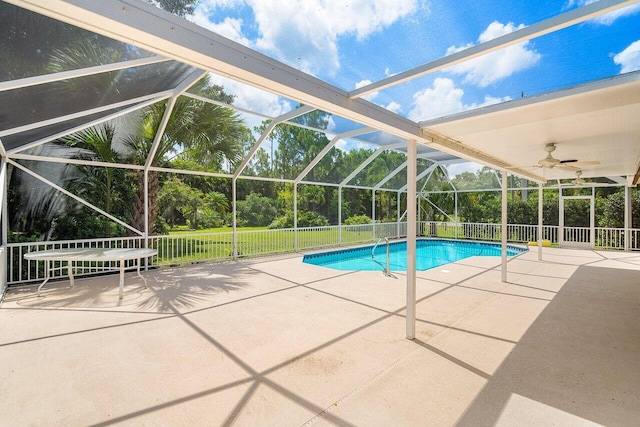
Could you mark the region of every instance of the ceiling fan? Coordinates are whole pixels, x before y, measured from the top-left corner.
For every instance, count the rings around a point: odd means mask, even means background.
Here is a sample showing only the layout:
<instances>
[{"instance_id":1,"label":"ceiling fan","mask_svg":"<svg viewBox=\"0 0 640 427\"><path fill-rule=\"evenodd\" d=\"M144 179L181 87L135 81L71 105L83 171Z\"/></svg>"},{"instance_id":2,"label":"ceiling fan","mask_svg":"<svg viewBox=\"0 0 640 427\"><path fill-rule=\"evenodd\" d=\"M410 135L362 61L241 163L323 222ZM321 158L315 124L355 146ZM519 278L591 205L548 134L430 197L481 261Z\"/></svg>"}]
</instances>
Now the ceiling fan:
<instances>
[{"instance_id":1,"label":"ceiling fan","mask_svg":"<svg viewBox=\"0 0 640 427\"><path fill-rule=\"evenodd\" d=\"M582 170L579 169L575 171L576 177L569 185L582 186L589 184L582 178L581 179L582 174Z\"/></svg>"},{"instance_id":2,"label":"ceiling fan","mask_svg":"<svg viewBox=\"0 0 640 427\"><path fill-rule=\"evenodd\" d=\"M578 171L580 167L600 164L600 161L579 161L575 159L560 160L552 156L552 152L556 150L556 143L547 143L544 148L544 151L548 153L544 158L539 160L536 165L525 166L523 167L528 167L550 169L558 169L572 171ZM515 167L511 169L518 168Z\"/></svg>"},{"instance_id":3,"label":"ceiling fan","mask_svg":"<svg viewBox=\"0 0 640 427\"><path fill-rule=\"evenodd\" d=\"M583 171L579 169L575 171L576 178L569 182L565 183L559 184L559 186L564 187L568 186L570 187L574 187L578 186L580 187L591 186L595 186L599 184L596 182L587 181L581 177L583 173Z\"/></svg>"},{"instance_id":4,"label":"ceiling fan","mask_svg":"<svg viewBox=\"0 0 640 427\"><path fill-rule=\"evenodd\" d=\"M583 179L581 178L582 172L582 170L578 170L574 173L576 173L576 179L575 179L571 182L575 185L585 185L587 182Z\"/></svg>"}]
</instances>

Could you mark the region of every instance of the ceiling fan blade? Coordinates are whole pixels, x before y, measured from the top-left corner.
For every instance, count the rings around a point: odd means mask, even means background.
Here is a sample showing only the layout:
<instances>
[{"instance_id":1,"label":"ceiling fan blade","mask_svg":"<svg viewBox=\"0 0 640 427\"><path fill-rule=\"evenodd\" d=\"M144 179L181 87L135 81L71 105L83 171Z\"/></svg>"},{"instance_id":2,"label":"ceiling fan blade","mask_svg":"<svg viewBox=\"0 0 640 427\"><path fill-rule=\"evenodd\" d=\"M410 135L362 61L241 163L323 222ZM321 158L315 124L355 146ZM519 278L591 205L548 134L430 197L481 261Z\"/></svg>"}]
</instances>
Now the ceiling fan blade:
<instances>
[{"instance_id":1,"label":"ceiling fan blade","mask_svg":"<svg viewBox=\"0 0 640 427\"><path fill-rule=\"evenodd\" d=\"M600 163L600 162L596 160L597 161L577 161L571 164L571 166L575 166L579 167L582 166L586 166L599 165Z\"/></svg>"},{"instance_id":2,"label":"ceiling fan blade","mask_svg":"<svg viewBox=\"0 0 640 427\"><path fill-rule=\"evenodd\" d=\"M568 171L572 171L574 172L580 170L580 168L575 166L565 165L559 165L553 168L556 169Z\"/></svg>"},{"instance_id":3,"label":"ceiling fan blade","mask_svg":"<svg viewBox=\"0 0 640 427\"><path fill-rule=\"evenodd\" d=\"M514 169L527 169L542 168L542 166L538 165L526 165L522 166L514 166L506 167L505 169L513 170Z\"/></svg>"},{"instance_id":4,"label":"ceiling fan blade","mask_svg":"<svg viewBox=\"0 0 640 427\"><path fill-rule=\"evenodd\" d=\"M561 160L560 162L561 164L572 163L578 162L578 160L576 159L570 159L566 160Z\"/></svg>"}]
</instances>

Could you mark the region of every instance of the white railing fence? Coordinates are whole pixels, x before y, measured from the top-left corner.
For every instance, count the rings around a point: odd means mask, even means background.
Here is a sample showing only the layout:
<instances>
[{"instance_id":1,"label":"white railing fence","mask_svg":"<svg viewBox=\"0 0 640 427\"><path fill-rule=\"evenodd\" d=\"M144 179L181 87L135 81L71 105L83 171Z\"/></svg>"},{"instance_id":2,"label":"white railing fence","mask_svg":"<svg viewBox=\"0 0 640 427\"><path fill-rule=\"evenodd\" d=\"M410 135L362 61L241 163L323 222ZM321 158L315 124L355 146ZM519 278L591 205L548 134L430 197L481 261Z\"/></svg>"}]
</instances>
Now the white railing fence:
<instances>
[{"instance_id":1,"label":"white railing fence","mask_svg":"<svg viewBox=\"0 0 640 427\"><path fill-rule=\"evenodd\" d=\"M419 223L418 229L419 235L427 237L438 237L490 241L497 241L501 240L501 225L496 223L462 223L444 222L427 221ZM507 224L507 241L517 243L525 243L533 241L537 241L538 225ZM558 226L543 226L543 239L551 241L553 243L558 243Z\"/></svg>"},{"instance_id":2,"label":"white railing fence","mask_svg":"<svg viewBox=\"0 0 640 427\"><path fill-rule=\"evenodd\" d=\"M159 251L150 265L180 265L203 261L215 261L234 260L234 255L238 258L261 256L332 247L349 246L374 242L380 237L395 238L406 237L406 221L369 224L264 230L238 231L236 237L237 244L235 252L233 233L195 233L154 236L149 239L149 246ZM144 240L138 237L44 242L11 243L7 245L6 257L8 285L26 284L44 280L44 262L23 260L27 252L66 248L115 248L144 247ZM490 241L499 241L501 237L501 225L493 223L474 223L428 222L418 222L418 236ZM599 249L640 250L640 229L627 230L614 228L596 228L594 247ZM507 240L514 243L525 243L537 240L538 226L509 224ZM84 262L77 265L75 269L78 276L102 273L118 269L116 263L98 263ZM564 227L564 239L582 243L590 242L589 229ZM558 226L545 225L542 238L554 244L558 244ZM65 278L67 273L66 265L55 263L51 278ZM625 247L625 238L629 235L629 244Z\"/></svg>"}]
</instances>

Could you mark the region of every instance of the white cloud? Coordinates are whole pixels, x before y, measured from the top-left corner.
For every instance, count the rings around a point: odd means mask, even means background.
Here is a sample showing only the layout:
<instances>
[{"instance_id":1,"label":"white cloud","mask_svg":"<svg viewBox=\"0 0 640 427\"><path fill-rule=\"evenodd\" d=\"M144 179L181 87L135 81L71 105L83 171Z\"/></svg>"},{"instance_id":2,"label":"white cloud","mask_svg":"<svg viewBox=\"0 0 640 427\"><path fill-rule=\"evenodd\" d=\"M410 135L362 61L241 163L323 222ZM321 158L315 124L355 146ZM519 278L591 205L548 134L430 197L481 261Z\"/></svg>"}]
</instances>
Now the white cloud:
<instances>
[{"instance_id":1,"label":"white cloud","mask_svg":"<svg viewBox=\"0 0 640 427\"><path fill-rule=\"evenodd\" d=\"M401 105L396 102L392 101L386 106L378 104L390 111L398 114L401 110ZM360 97L367 100L371 102L375 102L374 99L379 95L379 91L375 91ZM372 83L370 80L366 79L355 84L356 89L366 86Z\"/></svg>"},{"instance_id":2,"label":"white cloud","mask_svg":"<svg viewBox=\"0 0 640 427\"><path fill-rule=\"evenodd\" d=\"M473 162L465 162L463 163L454 164L450 165L447 165L446 168L450 177L452 178L462 173L467 172L475 173L484 167L483 165Z\"/></svg>"},{"instance_id":3,"label":"white cloud","mask_svg":"<svg viewBox=\"0 0 640 427\"><path fill-rule=\"evenodd\" d=\"M380 91L375 91L370 93L363 96L362 97L362 98L373 102L374 99L378 96L379 92ZM355 84L355 89L358 89L365 86L372 84L371 80L366 79L360 81Z\"/></svg>"},{"instance_id":4,"label":"white cloud","mask_svg":"<svg viewBox=\"0 0 640 427\"><path fill-rule=\"evenodd\" d=\"M336 143L335 147L343 151L349 151L359 149L377 149L378 146L362 141L355 139L347 138L349 139L341 139Z\"/></svg>"},{"instance_id":5,"label":"white cloud","mask_svg":"<svg viewBox=\"0 0 640 427\"><path fill-rule=\"evenodd\" d=\"M237 107L262 114L271 117L277 117L293 109L293 106L286 100L276 95L222 76L210 74L210 79L211 83L220 85L224 87L225 92L235 96L233 105ZM256 126L259 126L264 119L260 117L253 115L242 114L246 124L251 129Z\"/></svg>"},{"instance_id":6,"label":"white cloud","mask_svg":"<svg viewBox=\"0 0 640 427\"><path fill-rule=\"evenodd\" d=\"M625 73L637 70L640 70L640 39L631 44L621 52L615 55L613 59L614 63L621 66L621 73Z\"/></svg>"},{"instance_id":7,"label":"white cloud","mask_svg":"<svg viewBox=\"0 0 640 427\"><path fill-rule=\"evenodd\" d=\"M198 5L196 18L209 20L210 12L219 7L232 7L249 6L253 11L259 36L251 46L267 54L312 74L317 74L321 71L325 74L334 75L340 66L337 42L340 36L354 35L360 41L415 11L418 6L418 0L352 0L347 3L330 0L204 0ZM239 31L237 23L229 22L223 28L239 40L246 40Z\"/></svg>"},{"instance_id":8,"label":"white cloud","mask_svg":"<svg viewBox=\"0 0 640 427\"><path fill-rule=\"evenodd\" d=\"M640 11L640 4L636 4L629 6L618 9L614 11L597 17L589 21L597 24L609 26L618 19L622 17L628 16L636 13ZM569 9L575 7L581 7L595 2L597 0L569 0L563 9Z\"/></svg>"},{"instance_id":9,"label":"white cloud","mask_svg":"<svg viewBox=\"0 0 640 427\"><path fill-rule=\"evenodd\" d=\"M333 120L333 116L330 116L327 121L328 121L326 129L329 132L335 132L335 131L337 128L337 126L334 119Z\"/></svg>"},{"instance_id":10,"label":"white cloud","mask_svg":"<svg viewBox=\"0 0 640 427\"><path fill-rule=\"evenodd\" d=\"M250 42L242 33L242 27L243 21L240 19L235 19L227 17L221 22L217 23L211 22L209 17L213 12L215 7L228 7L233 5L229 2L229 5L225 5L224 2L215 2L212 0L202 2L195 8L193 16L187 17L198 25L246 46L250 46Z\"/></svg>"},{"instance_id":11,"label":"white cloud","mask_svg":"<svg viewBox=\"0 0 640 427\"><path fill-rule=\"evenodd\" d=\"M463 90L456 87L453 81L447 78L436 78L433 83L433 87L425 89L414 94L413 99L412 108L408 115L409 119L419 121L442 116L463 110L462 98L464 94Z\"/></svg>"},{"instance_id":12,"label":"white cloud","mask_svg":"<svg viewBox=\"0 0 640 427\"><path fill-rule=\"evenodd\" d=\"M482 103L463 104L463 100L464 93L463 89L456 87L454 82L448 78L436 78L433 83L433 86L425 89L414 94L413 99L412 108L408 115L408 118L415 121L422 121L452 114L472 109L507 101L512 98L506 97L500 98L496 97L486 96Z\"/></svg>"},{"instance_id":13,"label":"white cloud","mask_svg":"<svg viewBox=\"0 0 640 427\"><path fill-rule=\"evenodd\" d=\"M530 47L530 41L507 47L495 52L462 63L449 68L449 72L459 75L465 75L465 82L471 83L481 87L485 87L495 82L510 76L514 73L531 67L539 62L541 55ZM483 43L522 28L522 24L516 27L513 23L503 24L494 20L478 38L478 43ZM447 55L472 47L473 43L460 47L452 46L447 49Z\"/></svg>"},{"instance_id":14,"label":"white cloud","mask_svg":"<svg viewBox=\"0 0 640 427\"><path fill-rule=\"evenodd\" d=\"M395 113L400 113L402 109L400 104L397 103L392 101L385 107L388 110Z\"/></svg>"}]
</instances>

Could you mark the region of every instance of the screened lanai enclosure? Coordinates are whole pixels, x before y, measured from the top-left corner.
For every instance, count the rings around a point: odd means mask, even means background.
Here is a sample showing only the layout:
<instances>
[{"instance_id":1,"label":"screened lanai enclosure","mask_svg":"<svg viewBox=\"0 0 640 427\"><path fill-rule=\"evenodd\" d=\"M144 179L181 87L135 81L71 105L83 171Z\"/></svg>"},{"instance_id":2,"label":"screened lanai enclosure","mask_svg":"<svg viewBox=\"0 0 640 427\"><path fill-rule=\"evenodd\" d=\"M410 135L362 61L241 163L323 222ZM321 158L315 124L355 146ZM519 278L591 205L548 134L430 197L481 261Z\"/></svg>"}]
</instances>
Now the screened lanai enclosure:
<instances>
[{"instance_id":1,"label":"screened lanai enclosure","mask_svg":"<svg viewBox=\"0 0 640 427\"><path fill-rule=\"evenodd\" d=\"M380 239L423 236L543 244L626 250L640 250L640 229L633 213L638 210L640 81L637 1L612 0L542 4L531 21L523 22L517 4L505 9L491 22L475 22L472 13L464 13L464 25L482 34L476 39L462 40L442 29L459 17L449 11L437 28L452 46L443 52L426 45L423 51L406 51L399 40L384 40L376 35L351 54L355 60L378 44L388 56L350 73L344 68L322 73L302 51L296 57L274 58L263 45L226 38L206 28L189 7L162 11L163 2L58 0L46 1L13 0L0 2L2 22L0 108L3 292L7 286L35 283L43 279L42 263L24 260L24 254L38 250L82 247L153 248L159 252L147 265L175 265L207 260L222 260L375 242ZM481 101L466 102L453 77L482 91ZM87 263L78 273L99 273L113 266ZM423 5L412 12L438 15L440 7L436 1L430 9ZM480 17L493 6L488 2L476 5ZM552 59L551 71L541 72L537 64ZM516 84L508 77L519 72L525 77ZM210 233L197 231L227 226L226 230ZM66 269L52 272L64 278ZM404 107L399 101L412 94Z\"/></svg>"},{"instance_id":2,"label":"screened lanai enclosure","mask_svg":"<svg viewBox=\"0 0 640 427\"><path fill-rule=\"evenodd\" d=\"M638 323L640 246L640 0L369 0L0 0L0 367L0 425L293 425L388 426L637 425L640 418L640 327ZM455 259L423 250L435 246Z\"/></svg>"}]
</instances>

